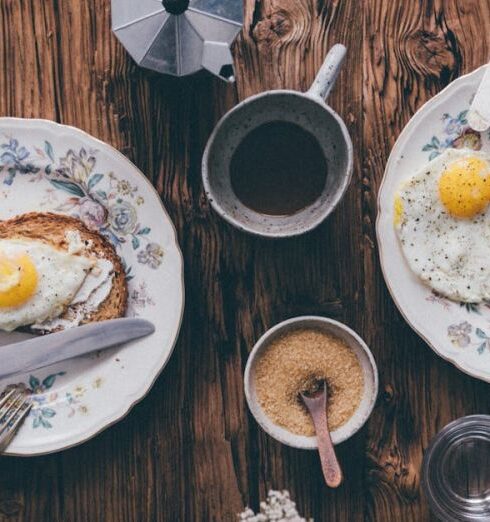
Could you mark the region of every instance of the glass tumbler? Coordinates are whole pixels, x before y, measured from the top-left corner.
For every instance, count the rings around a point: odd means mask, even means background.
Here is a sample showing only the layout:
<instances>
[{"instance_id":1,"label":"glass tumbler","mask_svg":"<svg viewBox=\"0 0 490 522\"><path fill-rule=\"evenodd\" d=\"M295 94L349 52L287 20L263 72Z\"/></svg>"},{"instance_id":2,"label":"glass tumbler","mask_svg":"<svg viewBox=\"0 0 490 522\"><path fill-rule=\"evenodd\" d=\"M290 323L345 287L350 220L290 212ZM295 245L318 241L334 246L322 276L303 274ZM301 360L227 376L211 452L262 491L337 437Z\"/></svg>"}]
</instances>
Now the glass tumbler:
<instances>
[{"instance_id":1,"label":"glass tumbler","mask_svg":"<svg viewBox=\"0 0 490 522\"><path fill-rule=\"evenodd\" d=\"M442 522L490 522L490 415L473 415L458 419L445 426L432 441L424 456L422 476L422 486L428 499L432 511Z\"/></svg>"}]
</instances>

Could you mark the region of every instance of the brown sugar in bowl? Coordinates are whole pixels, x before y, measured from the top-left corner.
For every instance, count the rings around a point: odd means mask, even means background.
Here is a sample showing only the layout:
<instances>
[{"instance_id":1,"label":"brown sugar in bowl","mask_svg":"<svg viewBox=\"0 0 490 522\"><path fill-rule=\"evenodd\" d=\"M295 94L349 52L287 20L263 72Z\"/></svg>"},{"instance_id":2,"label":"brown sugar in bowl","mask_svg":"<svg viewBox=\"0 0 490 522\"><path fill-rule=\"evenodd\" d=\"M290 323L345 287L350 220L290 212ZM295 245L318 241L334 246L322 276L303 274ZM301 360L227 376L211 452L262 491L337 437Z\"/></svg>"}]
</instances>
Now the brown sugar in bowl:
<instances>
[{"instance_id":1,"label":"brown sugar in bowl","mask_svg":"<svg viewBox=\"0 0 490 522\"><path fill-rule=\"evenodd\" d=\"M317 442L307 416L299 403L294 403L294 397L289 396L299 384L303 376L324 377L335 387L333 398L338 404L328 406L333 415L330 420L332 441L336 445L349 438L363 426L372 412L378 392L378 372L373 356L363 340L352 330L340 322L317 316L303 316L284 321L267 331L255 345L248 359L244 377L245 393L249 408L260 426L275 439L289 446L305 449L317 449ZM283 351L287 359L282 372L278 369ZM330 351L326 359L320 357L322 345ZM270 389L267 388L267 375L270 371ZM341 380L335 373L345 373ZM282 400L272 404L279 396ZM311 346L311 352L304 347Z\"/></svg>"}]
</instances>

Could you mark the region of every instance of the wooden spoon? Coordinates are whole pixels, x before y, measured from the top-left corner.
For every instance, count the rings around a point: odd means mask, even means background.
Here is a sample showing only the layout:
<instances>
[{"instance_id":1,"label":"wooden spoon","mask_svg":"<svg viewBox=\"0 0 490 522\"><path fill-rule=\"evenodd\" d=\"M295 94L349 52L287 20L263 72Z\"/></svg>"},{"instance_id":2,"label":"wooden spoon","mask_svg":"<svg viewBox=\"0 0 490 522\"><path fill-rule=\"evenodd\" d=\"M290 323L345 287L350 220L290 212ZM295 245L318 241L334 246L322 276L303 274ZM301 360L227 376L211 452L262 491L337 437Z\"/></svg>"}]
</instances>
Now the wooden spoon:
<instances>
[{"instance_id":1,"label":"wooden spoon","mask_svg":"<svg viewBox=\"0 0 490 522\"><path fill-rule=\"evenodd\" d=\"M313 392L309 391L300 392L300 396L311 415L315 428L318 443L318 447L323 473L327 486L334 488L338 487L343 481L343 475L335 453L328 426L327 411L327 401L328 395L326 382L323 380L318 383L317 389Z\"/></svg>"}]
</instances>

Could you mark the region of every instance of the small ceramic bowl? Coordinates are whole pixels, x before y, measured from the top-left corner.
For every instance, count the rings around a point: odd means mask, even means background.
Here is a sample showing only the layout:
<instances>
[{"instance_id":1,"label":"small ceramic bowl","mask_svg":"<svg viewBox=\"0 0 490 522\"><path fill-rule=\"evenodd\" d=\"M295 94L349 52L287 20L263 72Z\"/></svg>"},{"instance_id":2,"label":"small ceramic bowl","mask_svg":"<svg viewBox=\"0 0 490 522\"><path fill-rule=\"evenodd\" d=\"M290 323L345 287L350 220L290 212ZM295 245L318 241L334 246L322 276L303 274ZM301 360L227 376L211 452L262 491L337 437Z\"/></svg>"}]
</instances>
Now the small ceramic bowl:
<instances>
[{"instance_id":1,"label":"small ceramic bowl","mask_svg":"<svg viewBox=\"0 0 490 522\"><path fill-rule=\"evenodd\" d=\"M365 343L355 332L345 325L337 321L317 316L303 316L290 319L278 324L266 332L255 345L249 356L246 367L244 379L245 393L248 405L255 418L262 428L271 436L280 442L292 447L303 449L317 449L317 441L315 436L304 436L295 434L272 422L262 409L257 398L254 379L254 372L257 359L273 340L290 331L306 328L317 329L331 334L343 340L353 350L361 365L364 375L364 390L360 405L352 417L342 426L336 430L331 432L332 444L339 444L354 435L365 423L369 417L374 407L378 392L378 371L373 355Z\"/></svg>"},{"instance_id":2,"label":"small ceramic bowl","mask_svg":"<svg viewBox=\"0 0 490 522\"><path fill-rule=\"evenodd\" d=\"M297 236L315 228L331 214L344 196L352 176L353 162L352 142L346 125L337 113L325 103L325 99L333 86L346 52L344 45L337 44L331 49L310 89L303 93L291 90L280 90L266 91L247 98L230 110L218 123L208 141L202 160L202 179L206 195L211 205L219 215L239 230L267 238L281 238ZM293 123L315 137L323 152L328 168L324 190L315 202L294 214L285 216L261 214L245 206L234 192L231 181L230 167L234 153L249 133L264 124L279 121Z\"/></svg>"}]
</instances>

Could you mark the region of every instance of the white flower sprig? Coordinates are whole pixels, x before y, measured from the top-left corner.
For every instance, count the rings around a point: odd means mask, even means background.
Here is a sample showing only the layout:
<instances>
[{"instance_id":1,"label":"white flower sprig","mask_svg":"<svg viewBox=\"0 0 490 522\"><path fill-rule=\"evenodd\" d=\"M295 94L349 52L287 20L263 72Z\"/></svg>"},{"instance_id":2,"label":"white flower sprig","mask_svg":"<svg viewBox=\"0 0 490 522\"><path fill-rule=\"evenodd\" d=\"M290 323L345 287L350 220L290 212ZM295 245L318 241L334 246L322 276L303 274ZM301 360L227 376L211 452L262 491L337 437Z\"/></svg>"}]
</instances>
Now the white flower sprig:
<instances>
[{"instance_id":1,"label":"white flower sprig","mask_svg":"<svg viewBox=\"0 0 490 522\"><path fill-rule=\"evenodd\" d=\"M246 522L313 522L313 519L306 520L299 515L296 509L296 504L290 498L289 491L278 491L270 490L266 501L260 503L260 513L256 514L248 507L243 513L238 515L239 521Z\"/></svg>"}]
</instances>

